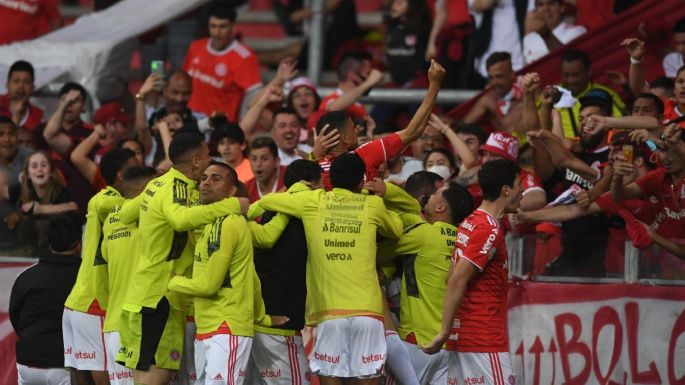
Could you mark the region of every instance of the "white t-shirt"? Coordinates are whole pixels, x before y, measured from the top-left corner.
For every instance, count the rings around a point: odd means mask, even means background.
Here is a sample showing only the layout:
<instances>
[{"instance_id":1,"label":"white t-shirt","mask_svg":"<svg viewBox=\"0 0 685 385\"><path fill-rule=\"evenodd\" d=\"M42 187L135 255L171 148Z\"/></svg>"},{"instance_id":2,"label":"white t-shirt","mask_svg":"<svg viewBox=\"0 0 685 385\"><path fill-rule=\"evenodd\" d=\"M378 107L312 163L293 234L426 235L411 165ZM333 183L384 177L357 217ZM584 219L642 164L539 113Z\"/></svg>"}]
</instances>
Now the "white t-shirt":
<instances>
[{"instance_id":1,"label":"white t-shirt","mask_svg":"<svg viewBox=\"0 0 685 385\"><path fill-rule=\"evenodd\" d=\"M524 37L523 44L523 53L526 65L527 64L531 63L548 54L549 50L546 45L543 38L536 32L531 32ZM560 41L564 45L580 36L586 32L585 28L581 26L577 26L567 22L562 21L552 32L556 39Z\"/></svg>"},{"instance_id":2,"label":"white t-shirt","mask_svg":"<svg viewBox=\"0 0 685 385\"><path fill-rule=\"evenodd\" d=\"M683 60L683 55L677 52L673 52L666 55L663 60L663 66L664 72L666 77L671 78L675 78L677 74L678 69L685 64Z\"/></svg>"},{"instance_id":3,"label":"white t-shirt","mask_svg":"<svg viewBox=\"0 0 685 385\"><path fill-rule=\"evenodd\" d=\"M279 148L278 150L280 161L280 166L287 166L294 161L303 158L296 154L292 155L287 154ZM312 147L306 144L298 144L297 148L302 151L306 153L310 153L313 149Z\"/></svg>"},{"instance_id":4,"label":"white t-shirt","mask_svg":"<svg viewBox=\"0 0 685 385\"><path fill-rule=\"evenodd\" d=\"M501 0L493 9L493 23L491 40L488 49L482 57L476 59L474 63L474 67L483 77L487 78L486 63L487 58L494 52L504 51L511 54L513 69L516 71L522 68L524 63L516 14L516 9L513 0ZM475 0L468 0L469 10L474 17L477 28L482 22L482 13L473 11L473 4ZM534 2L529 0L528 10L532 10L534 6Z\"/></svg>"}]
</instances>

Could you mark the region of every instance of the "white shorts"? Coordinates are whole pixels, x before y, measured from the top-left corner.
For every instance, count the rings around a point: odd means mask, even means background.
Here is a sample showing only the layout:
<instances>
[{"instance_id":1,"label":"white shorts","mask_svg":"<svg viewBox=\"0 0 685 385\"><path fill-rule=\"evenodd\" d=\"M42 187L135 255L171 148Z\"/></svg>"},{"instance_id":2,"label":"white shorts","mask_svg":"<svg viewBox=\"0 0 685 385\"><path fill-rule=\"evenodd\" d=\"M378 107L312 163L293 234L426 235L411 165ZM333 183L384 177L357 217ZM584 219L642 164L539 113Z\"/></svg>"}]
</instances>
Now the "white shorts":
<instances>
[{"instance_id":1,"label":"white shorts","mask_svg":"<svg viewBox=\"0 0 685 385\"><path fill-rule=\"evenodd\" d=\"M477 384L490 385L516 385L516 379L512 369L511 361L509 352L491 353L467 353L450 351L448 355L448 372L447 385Z\"/></svg>"},{"instance_id":2,"label":"white shorts","mask_svg":"<svg viewBox=\"0 0 685 385\"><path fill-rule=\"evenodd\" d=\"M107 350L107 366L111 385L133 385L133 372L127 368L115 362L115 358L120 348L120 337L118 331L105 332L105 342Z\"/></svg>"},{"instance_id":3,"label":"white shorts","mask_svg":"<svg viewBox=\"0 0 685 385\"><path fill-rule=\"evenodd\" d=\"M309 364L312 373L323 376L349 378L370 378L380 376L386 358L387 348L383 322L374 318L363 316L326 320L317 325L317 336L314 348Z\"/></svg>"},{"instance_id":4,"label":"white shorts","mask_svg":"<svg viewBox=\"0 0 685 385\"><path fill-rule=\"evenodd\" d=\"M448 372L448 352L444 349L433 355L425 353L415 344L403 341L408 351L413 366L421 385L442 385L446 384Z\"/></svg>"},{"instance_id":5,"label":"white shorts","mask_svg":"<svg viewBox=\"0 0 685 385\"><path fill-rule=\"evenodd\" d=\"M184 350L181 363L181 367L179 371L173 374L169 385L195 385L197 378L195 358L195 345L199 343L195 340L196 329L196 325L192 317L188 317L185 329L184 344Z\"/></svg>"},{"instance_id":6,"label":"white shorts","mask_svg":"<svg viewBox=\"0 0 685 385\"><path fill-rule=\"evenodd\" d=\"M38 368L17 364L18 380L18 385L70 385L70 374L68 370L63 368Z\"/></svg>"},{"instance_id":7,"label":"white shorts","mask_svg":"<svg viewBox=\"0 0 685 385\"><path fill-rule=\"evenodd\" d=\"M301 336L286 336L274 335L256 332L253 341L248 368L248 384L253 385L309 385L307 373L307 363Z\"/></svg>"},{"instance_id":8,"label":"white shorts","mask_svg":"<svg viewBox=\"0 0 685 385\"><path fill-rule=\"evenodd\" d=\"M107 371L108 355L105 344L105 337L102 331L102 327L105 317L72 310L68 308L64 308L62 324L65 359L65 367L70 367L79 370Z\"/></svg>"},{"instance_id":9,"label":"white shorts","mask_svg":"<svg viewBox=\"0 0 685 385\"><path fill-rule=\"evenodd\" d=\"M197 384L216 385L242 385L245 380L252 342L252 337L236 336L229 334L217 334L205 339L197 340L195 354L195 362L197 373Z\"/></svg>"}]
</instances>

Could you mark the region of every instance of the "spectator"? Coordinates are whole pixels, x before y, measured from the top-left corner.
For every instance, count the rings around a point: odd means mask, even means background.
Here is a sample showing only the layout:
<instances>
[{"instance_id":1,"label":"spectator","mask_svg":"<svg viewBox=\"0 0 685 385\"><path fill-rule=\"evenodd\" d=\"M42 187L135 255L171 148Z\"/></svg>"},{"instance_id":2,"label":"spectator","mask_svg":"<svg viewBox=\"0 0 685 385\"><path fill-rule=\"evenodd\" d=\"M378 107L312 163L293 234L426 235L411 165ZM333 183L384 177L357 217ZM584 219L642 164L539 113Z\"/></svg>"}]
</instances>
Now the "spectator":
<instances>
[{"instance_id":1,"label":"spectator","mask_svg":"<svg viewBox=\"0 0 685 385\"><path fill-rule=\"evenodd\" d=\"M62 22L58 7L58 2L53 0L36 2L32 1L6 2L0 2L0 19L6 21L0 24L0 45L7 44L18 41L30 40L60 27Z\"/></svg>"},{"instance_id":2,"label":"spectator","mask_svg":"<svg viewBox=\"0 0 685 385\"><path fill-rule=\"evenodd\" d=\"M392 159L389 159L386 164L386 175L385 180L400 184L401 185L412 175L417 172L424 170L423 162L412 157L400 155Z\"/></svg>"},{"instance_id":3,"label":"spectator","mask_svg":"<svg viewBox=\"0 0 685 385\"><path fill-rule=\"evenodd\" d=\"M446 88L455 89L467 88L467 77L472 71L472 59L469 54L470 37L473 32L473 20L469 13L467 0L447 0L435 2L434 13L430 35L425 55L426 60L435 59L440 61L446 67L448 74L445 81Z\"/></svg>"},{"instance_id":4,"label":"spectator","mask_svg":"<svg viewBox=\"0 0 685 385\"><path fill-rule=\"evenodd\" d=\"M535 0L535 9L528 13L526 24L526 34L523 40L523 51L525 62L528 64L533 62L553 51L565 45L586 32L586 29L582 26L577 26L570 23L564 19L563 11L564 7L564 0Z\"/></svg>"},{"instance_id":5,"label":"spectator","mask_svg":"<svg viewBox=\"0 0 685 385\"><path fill-rule=\"evenodd\" d=\"M82 216L72 211L53 216L48 224L48 234L49 252L40 255L38 263L27 269L18 276L12 288L9 307L10 320L18 339L16 343L16 355L19 384L26 385L43 384L70 385L70 373L64 366L62 316L66 299L75 282L80 263L82 224Z\"/></svg>"},{"instance_id":6,"label":"spectator","mask_svg":"<svg viewBox=\"0 0 685 385\"><path fill-rule=\"evenodd\" d=\"M445 138L437 127L430 124L428 124L421 136L410 144L413 158L421 163L425 160L427 153L438 148L445 148Z\"/></svg>"},{"instance_id":7,"label":"spectator","mask_svg":"<svg viewBox=\"0 0 685 385\"><path fill-rule=\"evenodd\" d=\"M32 151L17 144L17 125L9 118L4 116L0 116L0 170L4 171L7 175L7 181L10 191L18 188L20 184L19 175Z\"/></svg>"},{"instance_id":8,"label":"spectator","mask_svg":"<svg viewBox=\"0 0 685 385\"><path fill-rule=\"evenodd\" d=\"M348 54L340 63L337 70L338 78L338 83L336 91L322 100L319 109L330 111L347 111L355 122L360 122L364 117L368 115L362 104L358 102L360 98L372 89L377 84L382 80L383 75L380 71L373 69L368 55L356 54Z\"/></svg>"},{"instance_id":9,"label":"spectator","mask_svg":"<svg viewBox=\"0 0 685 385\"><path fill-rule=\"evenodd\" d=\"M673 79L665 77L660 77L652 81L649 85L649 91L653 94L661 98L666 99L670 99L674 98L674 83Z\"/></svg>"},{"instance_id":10,"label":"spectator","mask_svg":"<svg viewBox=\"0 0 685 385\"><path fill-rule=\"evenodd\" d=\"M300 77L290 81L288 96L286 101L288 106L295 111L300 121L301 130L299 139L300 143L308 142L313 131L312 127L308 127L307 121L317 109L322 100L317 91L316 86L311 80L305 77Z\"/></svg>"},{"instance_id":11,"label":"spectator","mask_svg":"<svg viewBox=\"0 0 685 385\"><path fill-rule=\"evenodd\" d=\"M561 66L562 76L562 82L561 86L570 91L575 99L579 99L585 96L589 92L594 89L599 89L609 94L612 100L611 107L608 116L621 116L625 114L625 105L617 93L608 87L601 84L595 83L590 80L590 69L591 63L587 53L574 49L568 49L563 53ZM581 135L582 130L579 131L579 114L581 107L581 103L577 102L572 108L564 108L559 110L561 122L561 128L563 132L563 137L569 139L577 138Z\"/></svg>"},{"instance_id":12,"label":"spectator","mask_svg":"<svg viewBox=\"0 0 685 385\"><path fill-rule=\"evenodd\" d=\"M445 182L449 181L455 174L458 170L454 156L447 150L443 148L437 148L427 152L423 165L425 170L431 172L435 173L441 176Z\"/></svg>"},{"instance_id":13,"label":"spectator","mask_svg":"<svg viewBox=\"0 0 685 385\"><path fill-rule=\"evenodd\" d=\"M674 26L672 31L673 40L675 51L666 55L663 60L663 67L665 76L669 78L675 78L679 69L685 64L684 58L685 56L685 17L678 20Z\"/></svg>"},{"instance_id":14,"label":"spectator","mask_svg":"<svg viewBox=\"0 0 685 385\"><path fill-rule=\"evenodd\" d=\"M268 194L280 190L284 185L283 179L285 167L280 165L280 161L276 144L270 137L258 137L250 145L249 158L252 169L255 176L245 183L250 203L254 202Z\"/></svg>"},{"instance_id":15,"label":"spectator","mask_svg":"<svg viewBox=\"0 0 685 385\"><path fill-rule=\"evenodd\" d=\"M25 128L31 132L35 130L37 126L41 124L43 120L43 111L29 102L34 90L34 85L35 75L33 66L28 61L19 60L12 64L9 69L7 82L6 86L8 94L0 96L0 115L9 117L14 121L17 126Z\"/></svg>"},{"instance_id":16,"label":"spectator","mask_svg":"<svg viewBox=\"0 0 685 385\"><path fill-rule=\"evenodd\" d=\"M8 176L6 171L0 169L0 254L4 255L23 256L33 256L33 251L30 245L33 241L25 238L20 230L21 222L22 217L16 203L19 198L19 188L10 190L8 183Z\"/></svg>"},{"instance_id":17,"label":"spectator","mask_svg":"<svg viewBox=\"0 0 685 385\"><path fill-rule=\"evenodd\" d=\"M306 144L299 143L300 135L300 123L297 113L292 109L285 107L274 112L271 130L271 135L278 148L278 155L280 159L281 165L286 166L298 159L306 158L308 153L312 152L312 147Z\"/></svg>"},{"instance_id":18,"label":"spectator","mask_svg":"<svg viewBox=\"0 0 685 385\"><path fill-rule=\"evenodd\" d=\"M132 138L126 138L119 142L116 148L123 148L128 149L134 152L136 159L138 164L143 165L145 164L144 153L144 148L142 143L138 139Z\"/></svg>"},{"instance_id":19,"label":"spectator","mask_svg":"<svg viewBox=\"0 0 685 385\"><path fill-rule=\"evenodd\" d=\"M55 161L57 167L65 177L67 189L78 205L80 209L86 210L88 200L96 193L90 182L82 175L78 169L70 160L70 155L75 146L92 134L92 126L82 121L80 117L87 101L87 92L81 85L72 82L64 85L59 92L60 100L58 107L48 121L42 134L50 154Z\"/></svg>"},{"instance_id":20,"label":"spectator","mask_svg":"<svg viewBox=\"0 0 685 385\"><path fill-rule=\"evenodd\" d=\"M474 157L474 164L481 164L482 162L480 151L481 145L485 143L487 137L480 126L472 124L455 124L454 130L457 136L465 145ZM471 168L471 167L460 158L459 160L460 164L460 174L462 174Z\"/></svg>"},{"instance_id":21,"label":"spectator","mask_svg":"<svg viewBox=\"0 0 685 385\"><path fill-rule=\"evenodd\" d=\"M95 159L97 164L103 154L116 147L119 142L130 136L133 119L129 115L124 112L124 107L118 102L111 102L100 107L95 113L93 117L93 122L95 125L99 124L103 126L105 135L99 142L99 149L97 150Z\"/></svg>"},{"instance_id":22,"label":"spectator","mask_svg":"<svg viewBox=\"0 0 685 385\"><path fill-rule=\"evenodd\" d=\"M476 30L472 36L471 47L475 71L471 86L477 88L481 88L488 77L486 60L492 53L506 51L511 55L512 68L516 71L522 68L524 63L521 46L521 40L523 20L518 19L517 15L524 15L528 9L526 3L512 0L492 1L481 1L469 0L469 10L475 20Z\"/></svg>"},{"instance_id":23,"label":"spectator","mask_svg":"<svg viewBox=\"0 0 685 385\"><path fill-rule=\"evenodd\" d=\"M258 59L249 48L233 38L233 27L236 17L236 12L234 7L223 2L215 4L210 10L208 24L210 37L194 41L188 49L183 67L193 79L193 93L188 104L192 109L210 116L218 112L224 113L230 121L237 121L241 102L250 99L254 92L261 84Z\"/></svg>"},{"instance_id":24,"label":"spectator","mask_svg":"<svg viewBox=\"0 0 685 385\"><path fill-rule=\"evenodd\" d=\"M216 151L223 161L227 163L234 169L237 174L239 181L245 183L254 177L250 162L245 155L247 145L243 131L237 123L227 122L216 126L213 138L216 142Z\"/></svg>"},{"instance_id":25,"label":"spectator","mask_svg":"<svg viewBox=\"0 0 685 385\"><path fill-rule=\"evenodd\" d=\"M37 150L37 146L35 142L34 138L31 132L29 132L26 128L20 127L17 130L17 144L21 147L27 148L33 151Z\"/></svg>"},{"instance_id":26,"label":"spectator","mask_svg":"<svg viewBox=\"0 0 685 385\"><path fill-rule=\"evenodd\" d=\"M412 81L424 75L426 67L425 53L430 32L430 22L429 11L425 0L391 0L389 11L384 20L385 28L385 51L387 62L387 68L394 83L400 86L409 86Z\"/></svg>"},{"instance_id":27,"label":"spectator","mask_svg":"<svg viewBox=\"0 0 685 385\"><path fill-rule=\"evenodd\" d=\"M467 125L487 120L495 131L505 131L513 134L517 123L520 119L522 106L522 92L520 88L515 82L515 73L512 67L512 56L507 52L494 52L488 57L485 65L487 69L488 87L486 93L480 97L476 103L463 120Z\"/></svg>"}]
</instances>

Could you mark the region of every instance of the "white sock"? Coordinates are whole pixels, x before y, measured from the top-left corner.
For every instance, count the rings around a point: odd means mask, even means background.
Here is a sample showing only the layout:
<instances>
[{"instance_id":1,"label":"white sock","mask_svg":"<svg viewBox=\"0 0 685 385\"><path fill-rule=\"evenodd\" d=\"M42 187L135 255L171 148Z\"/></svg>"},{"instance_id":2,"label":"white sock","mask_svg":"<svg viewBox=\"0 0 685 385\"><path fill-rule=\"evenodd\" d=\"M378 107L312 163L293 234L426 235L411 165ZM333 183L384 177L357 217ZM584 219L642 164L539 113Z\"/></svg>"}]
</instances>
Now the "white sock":
<instances>
[{"instance_id":1,"label":"white sock","mask_svg":"<svg viewBox=\"0 0 685 385\"><path fill-rule=\"evenodd\" d=\"M386 331L387 354L386 361L387 368L391 371L399 385L419 385L419 381L413 366L407 349L397 333L392 331Z\"/></svg>"}]
</instances>

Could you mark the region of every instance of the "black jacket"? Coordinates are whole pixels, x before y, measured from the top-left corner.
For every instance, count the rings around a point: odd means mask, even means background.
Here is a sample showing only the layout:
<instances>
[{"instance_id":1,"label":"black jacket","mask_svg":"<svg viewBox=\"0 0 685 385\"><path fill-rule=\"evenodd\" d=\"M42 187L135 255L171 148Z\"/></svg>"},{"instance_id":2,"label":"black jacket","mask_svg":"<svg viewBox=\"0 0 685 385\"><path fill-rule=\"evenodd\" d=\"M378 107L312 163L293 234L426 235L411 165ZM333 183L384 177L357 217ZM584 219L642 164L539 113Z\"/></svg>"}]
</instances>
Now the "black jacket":
<instances>
[{"instance_id":1,"label":"black jacket","mask_svg":"<svg viewBox=\"0 0 685 385\"><path fill-rule=\"evenodd\" d=\"M60 368L64 366L64 353L62 331L62 319L64 304L75 282L81 261L77 256L50 254L40 258L38 263L20 274L17 278L12 289L9 308L10 320L15 331L19 338L16 344L16 356L18 364L42 368Z\"/></svg>"}]
</instances>

